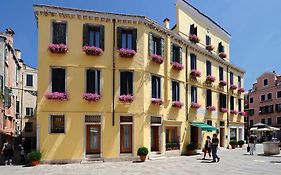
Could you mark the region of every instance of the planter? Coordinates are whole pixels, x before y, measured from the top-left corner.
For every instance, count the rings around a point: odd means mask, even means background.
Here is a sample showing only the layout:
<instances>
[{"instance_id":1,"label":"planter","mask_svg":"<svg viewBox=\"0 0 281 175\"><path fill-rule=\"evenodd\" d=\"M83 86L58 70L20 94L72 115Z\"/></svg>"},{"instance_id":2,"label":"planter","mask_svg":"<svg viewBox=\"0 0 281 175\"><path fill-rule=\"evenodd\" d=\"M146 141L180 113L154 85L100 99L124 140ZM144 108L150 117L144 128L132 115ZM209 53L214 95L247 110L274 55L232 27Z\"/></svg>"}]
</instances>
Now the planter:
<instances>
[{"instance_id":1,"label":"planter","mask_svg":"<svg viewBox=\"0 0 281 175\"><path fill-rule=\"evenodd\" d=\"M276 155L280 154L279 142L263 142L263 145L264 155Z\"/></svg>"},{"instance_id":2,"label":"planter","mask_svg":"<svg viewBox=\"0 0 281 175\"><path fill-rule=\"evenodd\" d=\"M82 51L83 49L83 53L84 52L88 55L94 56L98 56L102 55L103 51L102 49L94 46L83 46Z\"/></svg>"},{"instance_id":3,"label":"planter","mask_svg":"<svg viewBox=\"0 0 281 175\"><path fill-rule=\"evenodd\" d=\"M200 41L200 40L198 36L194 34L190 34L189 36L189 40L194 43L199 43Z\"/></svg>"},{"instance_id":4,"label":"planter","mask_svg":"<svg viewBox=\"0 0 281 175\"><path fill-rule=\"evenodd\" d=\"M237 86L233 84L231 85L230 86L230 90L236 90L237 88Z\"/></svg>"},{"instance_id":5,"label":"planter","mask_svg":"<svg viewBox=\"0 0 281 175\"><path fill-rule=\"evenodd\" d=\"M222 58L226 58L227 56L227 54L223 52L221 52L217 55Z\"/></svg>"},{"instance_id":6,"label":"planter","mask_svg":"<svg viewBox=\"0 0 281 175\"><path fill-rule=\"evenodd\" d=\"M216 107L214 106L208 106L207 109L208 111L212 111L211 112L216 110Z\"/></svg>"},{"instance_id":7,"label":"planter","mask_svg":"<svg viewBox=\"0 0 281 175\"><path fill-rule=\"evenodd\" d=\"M230 114L234 114L234 115L238 114L238 111L234 110L230 110Z\"/></svg>"},{"instance_id":8,"label":"planter","mask_svg":"<svg viewBox=\"0 0 281 175\"><path fill-rule=\"evenodd\" d=\"M68 47L64 44L51 44L48 46L48 50L52 53L63 54L67 52L68 51Z\"/></svg>"},{"instance_id":9,"label":"planter","mask_svg":"<svg viewBox=\"0 0 281 175\"><path fill-rule=\"evenodd\" d=\"M151 101L152 104L156 105L161 106L163 103L162 99L160 99L152 98Z\"/></svg>"},{"instance_id":10,"label":"planter","mask_svg":"<svg viewBox=\"0 0 281 175\"><path fill-rule=\"evenodd\" d=\"M83 99L84 99L90 102L95 102L100 100L101 96L99 94L93 93L84 93L83 95Z\"/></svg>"},{"instance_id":11,"label":"planter","mask_svg":"<svg viewBox=\"0 0 281 175\"><path fill-rule=\"evenodd\" d=\"M191 155L195 155L196 153L196 151L194 150L188 150L187 149L186 154L190 156Z\"/></svg>"},{"instance_id":12,"label":"planter","mask_svg":"<svg viewBox=\"0 0 281 175\"><path fill-rule=\"evenodd\" d=\"M190 75L191 76L197 78L197 77L201 77L201 72L197 70L193 70L195 69L191 70Z\"/></svg>"},{"instance_id":13,"label":"planter","mask_svg":"<svg viewBox=\"0 0 281 175\"><path fill-rule=\"evenodd\" d=\"M243 88L239 88L238 91L240 93L244 93L245 91L245 89Z\"/></svg>"},{"instance_id":14,"label":"planter","mask_svg":"<svg viewBox=\"0 0 281 175\"><path fill-rule=\"evenodd\" d=\"M244 116L246 116L246 112L242 111L243 112L239 112L239 115Z\"/></svg>"},{"instance_id":15,"label":"planter","mask_svg":"<svg viewBox=\"0 0 281 175\"><path fill-rule=\"evenodd\" d=\"M31 165L34 166L36 166L40 164L40 161L38 160L33 160L32 162L31 160Z\"/></svg>"},{"instance_id":16,"label":"planter","mask_svg":"<svg viewBox=\"0 0 281 175\"><path fill-rule=\"evenodd\" d=\"M173 101L172 104L173 107L177 108L181 108L183 105L183 103L179 101Z\"/></svg>"},{"instance_id":17,"label":"planter","mask_svg":"<svg viewBox=\"0 0 281 175\"><path fill-rule=\"evenodd\" d=\"M194 109L198 109L202 106L200 104L193 102L192 102L190 107Z\"/></svg>"},{"instance_id":18,"label":"planter","mask_svg":"<svg viewBox=\"0 0 281 175\"><path fill-rule=\"evenodd\" d=\"M140 158L141 162L145 162L146 158L146 156L140 156Z\"/></svg>"},{"instance_id":19,"label":"planter","mask_svg":"<svg viewBox=\"0 0 281 175\"><path fill-rule=\"evenodd\" d=\"M125 95L121 95L119 96L119 100L122 102L129 103L133 102L134 98L134 96L129 94Z\"/></svg>"},{"instance_id":20,"label":"planter","mask_svg":"<svg viewBox=\"0 0 281 175\"><path fill-rule=\"evenodd\" d=\"M207 45L206 48L208 51L213 51L214 47L211 45Z\"/></svg>"},{"instance_id":21,"label":"planter","mask_svg":"<svg viewBox=\"0 0 281 175\"><path fill-rule=\"evenodd\" d=\"M124 57L129 58L135 57L134 56L136 53L136 51L132 49L122 48L118 50L120 57Z\"/></svg>"},{"instance_id":22,"label":"planter","mask_svg":"<svg viewBox=\"0 0 281 175\"><path fill-rule=\"evenodd\" d=\"M227 82L223 80L222 80L219 82L219 86L223 87L227 85Z\"/></svg>"},{"instance_id":23,"label":"planter","mask_svg":"<svg viewBox=\"0 0 281 175\"><path fill-rule=\"evenodd\" d=\"M234 149L236 148L236 145L231 145L231 148Z\"/></svg>"},{"instance_id":24,"label":"planter","mask_svg":"<svg viewBox=\"0 0 281 175\"><path fill-rule=\"evenodd\" d=\"M150 55L150 56L152 60L153 61L158 64L162 64L164 60L164 58L162 56L154 54Z\"/></svg>"},{"instance_id":25,"label":"planter","mask_svg":"<svg viewBox=\"0 0 281 175\"><path fill-rule=\"evenodd\" d=\"M213 83L216 79L214 76L210 75L209 74L206 78L206 82Z\"/></svg>"},{"instance_id":26,"label":"planter","mask_svg":"<svg viewBox=\"0 0 281 175\"><path fill-rule=\"evenodd\" d=\"M183 65L177 62L173 62L172 64L172 68L176 70L180 70L179 71L183 69Z\"/></svg>"},{"instance_id":27,"label":"planter","mask_svg":"<svg viewBox=\"0 0 281 175\"><path fill-rule=\"evenodd\" d=\"M244 145L239 145L239 148L242 148L243 146Z\"/></svg>"},{"instance_id":28,"label":"planter","mask_svg":"<svg viewBox=\"0 0 281 175\"><path fill-rule=\"evenodd\" d=\"M229 112L228 111L227 108L222 108L221 107L220 112L225 113Z\"/></svg>"},{"instance_id":29,"label":"planter","mask_svg":"<svg viewBox=\"0 0 281 175\"><path fill-rule=\"evenodd\" d=\"M61 101L68 100L68 96L66 92L47 92L45 95L46 98L50 100L57 100Z\"/></svg>"}]
</instances>

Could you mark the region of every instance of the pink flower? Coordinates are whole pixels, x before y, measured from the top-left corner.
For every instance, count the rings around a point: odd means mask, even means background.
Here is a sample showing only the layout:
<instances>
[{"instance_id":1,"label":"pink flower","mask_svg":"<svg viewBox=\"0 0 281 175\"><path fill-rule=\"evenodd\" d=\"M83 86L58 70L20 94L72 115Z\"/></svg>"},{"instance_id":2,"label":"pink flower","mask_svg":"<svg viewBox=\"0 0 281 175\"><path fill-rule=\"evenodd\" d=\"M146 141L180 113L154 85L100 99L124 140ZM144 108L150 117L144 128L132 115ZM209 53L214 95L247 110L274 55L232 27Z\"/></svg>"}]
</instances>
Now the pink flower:
<instances>
[{"instance_id":1,"label":"pink flower","mask_svg":"<svg viewBox=\"0 0 281 175\"><path fill-rule=\"evenodd\" d=\"M248 115L247 114L246 112L242 111L241 112L240 110L239 115L244 116Z\"/></svg>"},{"instance_id":2,"label":"pink flower","mask_svg":"<svg viewBox=\"0 0 281 175\"><path fill-rule=\"evenodd\" d=\"M150 55L152 60L157 63L160 64L162 64L164 60L164 58L162 56L154 54L152 54Z\"/></svg>"},{"instance_id":3,"label":"pink flower","mask_svg":"<svg viewBox=\"0 0 281 175\"><path fill-rule=\"evenodd\" d=\"M194 34L190 34L189 36L189 40L195 43L201 42L200 41L200 40L198 36Z\"/></svg>"},{"instance_id":4,"label":"pink flower","mask_svg":"<svg viewBox=\"0 0 281 175\"><path fill-rule=\"evenodd\" d=\"M223 52L221 52L217 55L222 58L226 58L227 56L227 54Z\"/></svg>"},{"instance_id":5,"label":"pink flower","mask_svg":"<svg viewBox=\"0 0 281 175\"><path fill-rule=\"evenodd\" d=\"M119 96L119 100L126 103L130 103L133 102L134 98L135 97L131 94L124 94Z\"/></svg>"},{"instance_id":6,"label":"pink flower","mask_svg":"<svg viewBox=\"0 0 281 175\"><path fill-rule=\"evenodd\" d=\"M120 57L125 57L130 58L134 57L135 53L136 54L135 50L132 49L122 48L118 50Z\"/></svg>"},{"instance_id":7,"label":"pink flower","mask_svg":"<svg viewBox=\"0 0 281 175\"><path fill-rule=\"evenodd\" d=\"M46 94L45 92L45 97L50 100L61 100L59 101L67 100L68 98L68 96L66 92L47 92Z\"/></svg>"},{"instance_id":8,"label":"pink flower","mask_svg":"<svg viewBox=\"0 0 281 175\"><path fill-rule=\"evenodd\" d=\"M183 69L183 65L177 62L172 62L172 68L176 70L182 70Z\"/></svg>"},{"instance_id":9,"label":"pink flower","mask_svg":"<svg viewBox=\"0 0 281 175\"><path fill-rule=\"evenodd\" d=\"M230 89L233 90L237 89L237 86L233 84L231 86L230 84Z\"/></svg>"},{"instance_id":10,"label":"pink flower","mask_svg":"<svg viewBox=\"0 0 281 175\"><path fill-rule=\"evenodd\" d=\"M240 88L239 87L238 92L241 93L245 92L245 89L244 88Z\"/></svg>"},{"instance_id":11,"label":"pink flower","mask_svg":"<svg viewBox=\"0 0 281 175\"><path fill-rule=\"evenodd\" d=\"M226 86L227 82L223 80L222 79L219 83L219 86L223 87Z\"/></svg>"},{"instance_id":12,"label":"pink flower","mask_svg":"<svg viewBox=\"0 0 281 175\"><path fill-rule=\"evenodd\" d=\"M173 107L180 108L183 106L183 103L179 101L173 101L172 104Z\"/></svg>"},{"instance_id":13,"label":"pink flower","mask_svg":"<svg viewBox=\"0 0 281 175\"><path fill-rule=\"evenodd\" d=\"M228 109L226 108L220 108L220 112L225 113L229 112L228 111Z\"/></svg>"},{"instance_id":14,"label":"pink flower","mask_svg":"<svg viewBox=\"0 0 281 175\"><path fill-rule=\"evenodd\" d=\"M191 69L190 75L194 77L201 77L201 72L198 70L193 69L192 71Z\"/></svg>"},{"instance_id":15,"label":"pink flower","mask_svg":"<svg viewBox=\"0 0 281 175\"><path fill-rule=\"evenodd\" d=\"M215 81L216 79L214 76L210 75L209 74L206 78L207 83L208 82L212 82L211 83Z\"/></svg>"},{"instance_id":16,"label":"pink flower","mask_svg":"<svg viewBox=\"0 0 281 175\"><path fill-rule=\"evenodd\" d=\"M206 48L208 51L211 51L215 48L211 45L207 45Z\"/></svg>"},{"instance_id":17,"label":"pink flower","mask_svg":"<svg viewBox=\"0 0 281 175\"><path fill-rule=\"evenodd\" d=\"M215 111L216 109L216 107L214 106L207 106L207 108L206 106L207 110L211 111Z\"/></svg>"},{"instance_id":18,"label":"pink flower","mask_svg":"<svg viewBox=\"0 0 281 175\"><path fill-rule=\"evenodd\" d=\"M84 93L83 95L83 99L88 100L86 101L93 102L91 101L95 102L99 100L100 100L101 96L99 94L95 93Z\"/></svg>"},{"instance_id":19,"label":"pink flower","mask_svg":"<svg viewBox=\"0 0 281 175\"><path fill-rule=\"evenodd\" d=\"M236 114L234 115L238 114L238 111L237 110L230 110L230 114Z\"/></svg>"},{"instance_id":20,"label":"pink flower","mask_svg":"<svg viewBox=\"0 0 281 175\"><path fill-rule=\"evenodd\" d=\"M50 52L55 53L66 53L68 51L68 47L64 44L49 44L48 49Z\"/></svg>"},{"instance_id":21,"label":"pink flower","mask_svg":"<svg viewBox=\"0 0 281 175\"><path fill-rule=\"evenodd\" d=\"M192 102L191 104L191 108L197 109L201 107L201 105L195 102Z\"/></svg>"},{"instance_id":22,"label":"pink flower","mask_svg":"<svg viewBox=\"0 0 281 175\"><path fill-rule=\"evenodd\" d=\"M84 46L82 47L83 53L84 51L87 55L98 56L102 55L103 51L102 49L94 46Z\"/></svg>"},{"instance_id":23,"label":"pink flower","mask_svg":"<svg viewBox=\"0 0 281 175\"><path fill-rule=\"evenodd\" d=\"M163 104L163 103L162 99L154 98L152 98L151 101L151 103L155 105L159 105L159 106Z\"/></svg>"}]
</instances>

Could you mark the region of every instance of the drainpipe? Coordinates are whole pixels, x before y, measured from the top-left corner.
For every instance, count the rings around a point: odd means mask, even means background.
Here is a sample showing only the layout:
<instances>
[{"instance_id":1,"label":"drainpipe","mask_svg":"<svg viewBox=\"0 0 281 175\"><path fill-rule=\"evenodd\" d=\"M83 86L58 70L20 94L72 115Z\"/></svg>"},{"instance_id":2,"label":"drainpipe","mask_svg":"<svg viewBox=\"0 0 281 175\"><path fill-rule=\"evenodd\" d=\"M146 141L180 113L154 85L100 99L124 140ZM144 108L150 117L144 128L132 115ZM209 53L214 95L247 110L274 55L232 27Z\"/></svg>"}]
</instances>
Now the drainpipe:
<instances>
[{"instance_id":1,"label":"drainpipe","mask_svg":"<svg viewBox=\"0 0 281 175\"><path fill-rule=\"evenodd\" d=\"M227 99L227 103L226 104L228 109L229 107L229 67L227 64L227 77L226 75L227 81L227 87L226 85L227 89L227 96L226 94ZM227 112L227 132L228 134L229 124L229 112ZM229 135L226 136L228 136L227 141L229 140Z\"/></svg>"},{"instance_id":2,"label":"drainpipe","mask_svg":"<svg viewBox=\"0 0 281 175\"><path fill-rule=\"evenodd\" d=\"M188 79L188 46L186 46L186 55L185 59L186 57L185 62L185 73L186 81L185 79L186 93L186 100L185 105L186 103L185 107L186 105L186 121L188 121L188 113L189 115L188 111L189 107L188 102L188 83L187 85Z\"/></svg>"},{"instance_id":3,"label":"drainpipe","mask_svg":"<svg viewBox=\"0 0 281 175\"><path fill-rule=\"evenodd\" d=\"M116 48L115 44L116 40L115 35L116 31L115 27L116 21L116 19L113 19L113 49L112 64L113 78L112 85L113 83L112 89L113 87L112 92L112 126L114 126L115 122L115 49L116 51L115 47Z\"/></svg>"}]
</instances>

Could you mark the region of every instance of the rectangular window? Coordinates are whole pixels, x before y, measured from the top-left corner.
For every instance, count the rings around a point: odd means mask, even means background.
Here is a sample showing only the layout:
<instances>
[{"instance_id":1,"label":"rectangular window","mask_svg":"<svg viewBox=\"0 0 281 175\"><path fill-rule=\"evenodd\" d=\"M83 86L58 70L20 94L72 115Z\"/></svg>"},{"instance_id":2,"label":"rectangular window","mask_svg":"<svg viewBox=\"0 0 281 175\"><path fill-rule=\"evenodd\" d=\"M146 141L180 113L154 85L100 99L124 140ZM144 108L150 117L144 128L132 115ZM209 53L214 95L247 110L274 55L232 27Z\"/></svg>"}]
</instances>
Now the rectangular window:
<instances>
[{"instance_id":1,"label":"rectangular window","mask_svg":"<svg viewBox=\"0 0 281 175\"><path fill-rule=\"evenodd\" d=\"M26 86L32 87L33 85L33 75L31 74L27 74L26 77Z\"/></svg>"},{"instance_id":2,"label":"rectangular window","mask_svg":"<svg viewBox=\"0 0 281 175\"><path fill-rule=\"evenodd\" d=\"M211 126L212 126L212 120L207 120L207 124Z\"/></svg>"},{"instance_id":3,"label":"rectangular window","mask_svg":"<svg viewBox=\"0 0 281 175\"><path fill-rule=\"evenodd\" d=\"M197 26L196 28L194 24L193 24L191 25L190 26L190 32L191 36L192 34L197 35Z\"/></svg>"},{"instance_id":4,"label":"rectangular window","mask_svg":"<svg viewBox=\"0 0 281 175\"><path fill-rule=\"evenodd\" d=\"M281 91L278 91L277 94L277 98L281 98Z\"/></svg>"},{"instance_id":5,"label":"rectangular window","mask_svg":"<svg viewBox=\"0 0 281 175\"><path fill-rule=\"evenodd\" d=\"M281 117L277 117L277 124L281 124Z\"/></svg>"},{"instance_id":6,"label":"rectangular window","mask_svg":"<svg viewBox=\"0 0 281 175\"><path fill-rule=\"evenodd\" d=\"M173 81L172 82L172 101L180 101L180 89L179 82Z\"/></svg>"},{"instance_id":7,"label":"rectangular window","mask_svg":"<svg viewBox=\"0 0 281 175\"><path fill-rule=\"evenodd\" d=\"M129 49L131 49L137 51L136 45L137 37L137 29L127 28L118 27L117 30L118 40L117 38L118 49L124 48Z\"/></svg>"},{"instance_id":8,"label":"rectangular window","mask_svg":"<svg viewBox=\"0 0 281 175\"><path fill-rule=\"evenodd\" d=\"M268 79L264 79L264 86L267 86L268 84Z\"/></svg>"},{"instance_id":9,"label":"rectangular window","mask_svg":"<svg viewBox=\"0 0 281 175\"><path fill-rule=\"evenodd\" d=\"M261 119L261 123L265 124L265 119Z\"/></svg>"},{"instance_id":10,"label":"rectangular window","mask_svg":"<svg viewBox=\"0 0 281 175\"><path fill-rule=\"evenodd\" d=\"M261 101L265 101L265 95L261 95Z\"/></svg>"},{"instance_id":11,"label":"rectangular window","mask_svg":"<svg viewBox=\"0 0 281 175\"><path fill-rule=\"evenodd\" d=\"M104 26L102 25L84 24L83 27L83 46L94 46L100 48L104 50Z\"/></svg>"},{"instance_id":12,"label":"rectangular window","mask_svg":"<svg viewBox=\"0 0 281 175\"><path fill-rule=\"evenodd\" d=\"M87 78L86 76L86 93L92 93L101 95L100 94L100 70L94 69L87 69L86 74Z\"/></svg>"},{"instance_id":13,"label":"rectangular window","mask_svg":"<svg viewBox=\"0 0 281 175\"><path fill-rule=\"evenodd\" d=\"M230 85L233 85L234 83L234 77L233 72L230 72Z\"/></svg>"},{"instance_id":14,"label":"rectangular window","mask_svg":"<svg viewBox=\"0 0 281 175\"><path fill-rule=\"evenodd\" d=\"M266 106L260 107L260 111L259 109L260 113L260 114L264 114L273 113L274 112L273 105L269 105L271 106Z\"/></svg>"},{"instance_id":15,"label":"rectangular window","mask_svg":"<svg viewBox=\"0 0 281 175\"><path fill-rule=\"evenodd\" d=\"M206 76L212 75L212 66L210 61L206 61Z\"/></svg>"},{"instance_id":16,"label":"rectangular window","mask_svg":"<svg viewBox=\"0 0 281 175\"><path fill-rule=\"evenodd\" d=\"M66 90L65 82L66 84L65 79L65 74L66 70L63 68L52 68L52 92L65 92Z\"/></svg>"},{"instance_id":17,"label":"rectangular window","mask_svg":"<svg viewBox=\"0 0 281 175\"><path fill-rule=\"evenodd\" d=\"M271 126L272 124L272 118L268 118L267 120L267 124Z\"/></svg>"},{"instance_id":18,"label":"rectangular window","mask_svg":"<svg viewBox=\"0 0 281 175\"><path fill-rule=\"evenodd\" d=\"M254 109L249 109L248 112L249 116L253 116L254 114Z\"/></svg>"},{"instance_id":19,"label":"rectangular window","mask_svg":"<svg viewBox=\"0 0 281 175\"><path fill-rule=\"evenodd\" d=\"M220 92L220 97L219 101L220 105L220 108L227 108L226 105L226 95L221 93Z\"/></svg>"},{"instance_id":20,"label":"rectangular window","mask_svg":"<svg viewBox=\"0 0 281 175\"><path fill-rule=\"evenodd\" d=\"M33 108L27 107L26 110L26 116L30 116L29 117L33 116Z\"/></svg>"},{"instance_id":21,"label":"rectangular window","mask_svg":"<svg viewBox=\"0 0 281 175\"><path fill-rule=\"evenodd\" d=\"M25 122L25 132L32 132L33 130L33 123L31 122Z\"/></svg>"},{"instance_id":22,"label":"rectangular window","mask_svg":"<svg viewBox=\"0 0 281 175\"><path fill-rule=\"evenodd\" d=\"M152 74L152 82L151 80L152 86L152 98L155 98L160 99L161 97L161 78L157 76L153 76Z\"/></svg>"},{"instance_id":23,"label":"rectangular window","mask_svg":"<svg viewBox=\"0 0 281 175\"><path fill-rule=\"evenodd\" d=\"M234 110L234 97L232 96L230 96L230 110Z\"/></svg>"},{"instance_id":24,"label":"rectangular window","mask_svg":"<svg viewBox=\"0 0 281 175\"><path fill-rule=\"evenodd\" d=\"M241 82L241 78L242 77L238 76L238 88L241 88L242 86Z\"/></svg>"},{"instance_id":25,"label":"rectangular window","mask_svg":"<svg viewBox=\"0 0 281 175\"><path fill-rule=\"evenodd\" d=\"M218 53L224 52L224 47L221 41L218 46Z\"/></svg>"},{"instance_id":26,"label":"rectangular window","mask_svg":"<svg viewBox=\"0 0 281 175\"><path fill-rule=\"evenodd\" d=\"M19 114L20 112L20 103L17 99L16 104L16 113Z\"/></svg>"},{"instance_id":27,"label":"rectangular window","mask_svg":"<svg viewBox=\"0 0 281 175\"><path fill-rule=\"evenodd\" d=\"M250 120L250 126L254 125L253 124L253 120Z\"/></svg>"},{"instance_id":28,"label":"rectangular window","mask_svg":"<svg viewBox=\"0 0 281 175\"><path fill-rule=\"evenodd\" d=\"M51 115L51 119L50 124L51 124L50 131L52 133L65 133L65 119L64 115Z\"/></svg>"},{"instance_id":29,"label":"rectangular window","mask_svg":"<svg viewBox=\"0 0 281 175\"><path fill-rule=\"evenodd\" d=\"M281 112L281 104L276 104L275 106L275 110L278 112Z\"/></svg>"},{"instance_id":30,"label":"rectangular window","mask_svg":"<svg viewBox=\"0 0 281 175\"><path fill-rule=\"evenodd\" d=\"M268 93L270 94L267 94L267 100L271 100L272 98L272 93Z\"/></svg>"},{"instance_id":31,"label":"rectangular window","mask_svg":"<svg viewBox=\"0 0 281 175\"><path fill-rule=\"evenodd\" d=\"M66 23L60 22L53 22L53 34L52 43L55 44L66 44Z\"/></svg>"},{"instance_id":32,"label":"rectangular window","mask_svg":"<svg viewBox=\"0 0 281 175\"><path fill-rule=\"evenodd\" d=\"M211 37L207 35L206 36L206 46L211 45Z\"/></svg>"},{"instance_id":33,"label":"rectangular window","mask_svg":"<svg viewBox=\"0 0 281 175\"><path fill-rule=\"evenodd\" d=\"M191 62L190 66L191 64L191 70L197 70L197 59L195 54L190 54Z\"/></svg>"},{"instance_id":34,"label":"rectangular window","mask_svg":"<svg viewBox=\"0 0 281 175\"><path fill-rule=\"evenodd\" d=\"M209 89L207 89L206 94L206 107L211 106L212 106L212 91Z\"/></svg>"},{"instance_id":35,"label":"rectangular window","mask_svg":"<svg viewBox=\"0 0 281 175\"><path fill-rule=\"evenodd\" d=\"M238 111L241 112L242 110L241 99L238 99Z\"/></svg>"},{"instance_id":36,"label":"rectangular window","mask_svg":"<svg viewBox=\"0 0 281 175\"><path fill-rule=\"evenodd\" d=\"M150 54L161 55L159 56L164 56L164 39L160 37L156 36L154 36L151 32L150 34L149 40L150 46Z\"/></svg>"},{"instance_id":37,"label":"rectangular window","mask_svg":"<svg viewBox=\"0 0 281 175\"><path fill-rule=\"evenodd\" d=\"M197 103L197 88L193 86L191 86L191 102Z\"/></svg>"},{"instance_id":38,"label":"rectangular window","mask_svg":"<svg viewBox=\"0 0 281 175\"><path fill-rule=\"evenodd\" d=\"M253 98L252 96L249 100L250 103L253 103Z\"/></svg>"},{"instance_id":39,"label":"rectangular window","mask_svg":"<svg viewBox=\"0 0 281 175\"><path fill-rule=\"evenodd\" d=\"M171 43L171 56L170 54L171 58L171 63L176 62L182 64L182 55L181 51L182 53L182 48L176 45Z\"/></svg>"},{"instance_id":40,"label":"rectangular window","mask_svg":"<svg viewBox=\"0 0 281 175\"><path fill-rule=\"evenodd\" d=\"M133 72L125 71L121 72L120 73L120 95L129 95L129 94L133 95Z\"/></svg>"},{"instance_id":41,"label":"rectangular window","mask_svg":"<svg viewBox=\"0 0 281 175\"><path fill-rule=\"evenodd\" d=\"M219 67L219 78L220 82L222 80L224 80L224 72L223 67Z\"/></svg>"}]
</instances>

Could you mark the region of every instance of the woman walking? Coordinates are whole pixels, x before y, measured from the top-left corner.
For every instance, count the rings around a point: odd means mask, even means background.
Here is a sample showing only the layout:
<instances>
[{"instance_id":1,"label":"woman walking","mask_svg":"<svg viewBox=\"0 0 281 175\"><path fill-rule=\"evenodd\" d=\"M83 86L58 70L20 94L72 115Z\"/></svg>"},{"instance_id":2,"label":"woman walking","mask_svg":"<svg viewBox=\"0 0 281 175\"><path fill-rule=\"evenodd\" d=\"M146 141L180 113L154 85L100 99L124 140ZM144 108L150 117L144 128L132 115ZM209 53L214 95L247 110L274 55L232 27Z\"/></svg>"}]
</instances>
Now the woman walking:
<instances>
[{"instance_id":1,"label":"woman walking","mask_svg":"<svg viewBox=\"0 0 281 175\"><path fill-rule=\"evenodd\" d=\"M249 137L248 141L250 149L250 155L253 155L254 154L255 144L255 137L252 133Z\"/></svg>"},{"instance_id":2,"label":"woman walking","mask_svg":"<svg viewBox=\"0 0 281 175\"><path fill-rule=\"evenodd\" d=\"M211 156L211 140L210 136L207 136L207 137L204 148L204 155L203 159L204 161L207 153L208 152L210 158Z\"/></svg>"}]
</instances>

